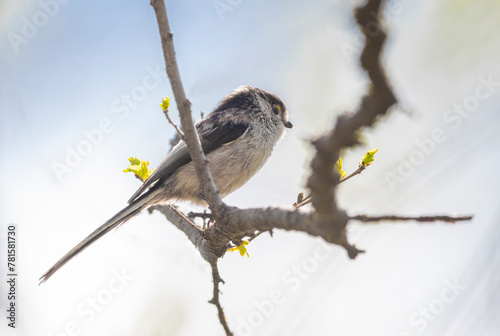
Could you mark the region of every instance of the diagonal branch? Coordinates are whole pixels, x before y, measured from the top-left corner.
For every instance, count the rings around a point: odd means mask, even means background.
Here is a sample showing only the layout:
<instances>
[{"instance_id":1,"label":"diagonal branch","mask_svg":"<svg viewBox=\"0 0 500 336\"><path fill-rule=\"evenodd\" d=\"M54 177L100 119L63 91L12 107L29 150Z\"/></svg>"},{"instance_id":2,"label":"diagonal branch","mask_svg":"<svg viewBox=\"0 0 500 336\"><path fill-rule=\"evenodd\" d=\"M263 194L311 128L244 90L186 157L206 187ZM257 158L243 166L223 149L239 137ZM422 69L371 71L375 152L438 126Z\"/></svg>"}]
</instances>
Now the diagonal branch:
<instances>
[{"instance_id":1,"label":"diagonal branch","mask_svg":"<svg viewBox=\"0 0 500 336\"><path fill-rule=\"evenodd\" d=\"M151 5L154 9L157 19L166 66L166 70L169 78L179 112L182 129L185 135L183 140L185 141L192 159L199 179L203 197L207 202L214 213L216 214L222 211L223 204L218 191L214 182L204 153L195 127L191 112L191 104L185 94L180 77L179 71L176 60L173 42L173 35L169 26L164 0L151 0Z\"/></svg>"},{"instance_id":2,"label":"diagonal branch","mask_svg":"<svg viewBox=\"0 0 500 336\"><path fill-rule=\"evenodd\" d=\"M164 113L166 117L168 122L173 126L177 133L177 137L181 138L179 139L184 139L184 134L180 128L179 130L179 128L171 119L168 112L168 109L164 109Z\"/></svg>"},{"instance_id":3,"label":"diagonal branch","mask_svg":"<svg viewBox=\"0 0 500 336\"><path fill-rule=\"evenodd\" d=\"M339 180L338 184L340 184L357 175L361 174L361 172L366 168L362 166L361 165L358 169L349 175ZM309 204L313 201L312 200L311 194L309 194L299 202L294 204L294 208L295 207L299 208Z\"/></svg>"}]
</instances>

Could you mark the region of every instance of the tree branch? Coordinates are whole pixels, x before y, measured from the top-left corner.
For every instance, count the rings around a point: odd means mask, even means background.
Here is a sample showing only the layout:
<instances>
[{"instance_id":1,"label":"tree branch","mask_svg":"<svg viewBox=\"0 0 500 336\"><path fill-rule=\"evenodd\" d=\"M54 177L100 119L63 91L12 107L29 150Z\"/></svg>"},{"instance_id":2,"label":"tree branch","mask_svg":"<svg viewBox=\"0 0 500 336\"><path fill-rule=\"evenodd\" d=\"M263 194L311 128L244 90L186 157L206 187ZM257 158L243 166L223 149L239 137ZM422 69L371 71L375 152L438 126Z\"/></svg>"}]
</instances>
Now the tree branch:
<instances>
[{"instance_id":1,"label":"tree branch","mask_svg":"<svg viewBox=\"0 0 500 336\"><path fill-rule=\"evenodd\" d=\"M338 184L340 184L355 176L359 174L367 168L363 166L360 166L359 168L349 175L339 180ZM312 202L312 198L311 194L309 194L299 202L294 204L295 207L299 208L309 204Z\"/></svg>"},{"instance_id":2,"label":"tree branch","mask_svg":"<svg viewBox=\"0 0 500 336\"><path fill-rule=\"evenodd\" d=\"M164 0L151 0L151 5L154 9L158 24L164 56L166 64L166 69L171 85L180 117L181 125L184 132L184 138L197 173L203 198L206 200L214 214L220 213L223 204L218 191L214 182L204 153L195 127L191 112L191 104L185 94L180 77L175 55L173 40L173 35L169 26Z\"/></svg>"},{"instance_id":3,"label":"tree branch","mask_svg":"<svg viewBox=\"0 0 500 336\"><path fill-rule=\"evenodd\" d=\"M335 199L335 188L341 181L333 168L342 148L353 146L359 143L357 133L364 126L371 126L377 117L386 113L396 100L385 78L379 59L386 36L378 21L378 16L381 0L371 0L363 7L356 10L356 18L367 40L361 56L361 63L372 83L370 93L363 97L357 112L351 115L344 114L338 117L335 127L330 133L314 141L317 152L311 164L312 172L308 184L311 190L311 197L315 212L307 214L297 211L272 208L264 209L249 209L243 210L225 205L220 198L213 182L192 121L189 102L183 92L173 50L172 34L169 29L163 0L152 0L158 20L168 72L177 102L185 102L178 104L187 145L196 147L192 155L199 174L200 184L206 192L204 194L208 201L217 224L202 233L205 239L192 241L207 261L223 256L230 241L238 241L259 231L269 231L275 228L300 231L316 236L320 236L327 241L344 247L352 259L361 251L349 244L345 229L349 220L369 217L349 217L343 210L338 208ZM163 212L159 205L154 208Z\"/></svg>"},{"instance_id":4,"label":"tree branch","mask_svg":"<svg viewBox=\"0 0 500 336\"><path fill-rule=\"evenodd\" d=\"M328 242L342 246L347 252L350 258L354 258L360 253L364 252L348 242L346 227L351 220L370 222L385 220L413 220L425 222L431 220L438 220L452 222L471 219L471 217L432 216L414 217L385 216L371 217L363 215L349 216L337 206L335 190L341 181L339 175L333 168L339 157L341 149L351 147L359 144L358 134L361 128L373 125L377 118L387 113L391 106L396 103L396 99L387 82L380 63L380 56L386 37L378 19L381 0L368 0L366 5L356 10L356 19L366 38L365 46L361 55L361 65L366 71L371 82L370 92L362 98L358 110L353 114L344 114L338 117L333 130L327 134L313 141L316 153L311 163L312 172L308 182L314 211L307 213L295 208L290 210L275 208L241 209L227 206L221 199L210 172L208 162L203 152L191 114L191 105L184 92L175 58L172 33L169 27L164 0L150 0L157 18L166 65L166 69L174 94L179 113L185 141L196 169L203 196L212 211L211 218L216 219L216 224L203 232L181 214L177 214L167 206L152 206L149 211L156 210L161 211L174 225L185 233L193 244L198 248L203 258L211 264L214 287L214 295L211 301L217 308L220 321L227 335L232 335L225 319L223 310L219 300L219 284L222 280L217 269L217 259L223 256L232 241L237 242L246 237L256 237L256 231L263 232L278 229L299 231L321 237Z\"/></svg>"},{"instance_id":5,"label":"tree branch","mask_svg":"<svg viewBox=\"0 0 500 336\"><path fill-rule=\"evenodd\" d=\"M213 286L214 284L213 293L213 298L208 302L215 305L218 311L219 320L225 331L227 336L231 336L234 334L230 330L226 320L224 312L219 300L219 296L220 292L219 287L219 283L225 283L220 276L217 265L217 261L215 261L210 263L212 270Z\"/></svg>"},{"instance_id":6,"label":"tree branch","mask_svg":"<svg viewBox=\"0 0 500 336\"><path fill-rule=\"evenodd\" d=\"M211 213L204 212L202 213L194 212L190 212L186 215L188 215L188 218L194 218L198 217L204 219L212 219L213 217Z\"/></svg>"},{"instance_id":7,"label":"tree branch","mask_svg":"<svg viewBox=\"0 0 500 336\"><path fill-rule=\"evenodd\" d=\"M347 176L344 176L346 177L340 179L339 184L344 182L357 175L361 174L366 168L365 166L360 165L356 170Z\"/></svg>"},{"instance_id":8,"label":"tree branch","mask_svg":"<svg viewBox=\"0 0 500 336\"><path fill-rule=\"evenodd\" d=\"M164 109L164 113L166 117L168 122L173 126L177 133L177 135L180 139L184 139L184 134L179 128L171 119L168 112L168 109Z\"/></svg>"},{"instance_id":9,"label":"tree branch","mask_svg":"<svg viewBox=\"0 0 500 336\"><path fill-rule=\"evenodd\" d=\"M392 215L376 216L358 215L350 216L350 220L354 220L361 221L367 223L379 222L384 221L406 221L429 222L434 222L438 221L451 223L453 224L459 221L467 221L471 220L474 216L449 216L445 215L427 216L418 216L414 217L410 216L400 216Z\"/></svg>"},{"instance_id":10,"label":"tree branch","mask_svg":"<svg viewBox=\"0 0 500 336\"><path fill-rule=\"evenodd\" d=\"M336 231L341 237L345 236L345 228L347 224L348 218L337 206L335 195L336 186L340 183L340 176L333 168L339 158L341 149L350 147L359 144L358 131L364 126L371 126L378 116L384 115L396 101L395 97L387 82L381 66L379 58L386 36L378 20L378 14L382 0L369 0L365 6L356 9L356 18L359 25L366 38L365 44L361 57L361 63L372 83L370 93L363 97L357 112L351 115L345 114L338 117L333 131L315 140L313 144L317 151L311 163L312 172L308 182L311 193L312 204L315 209L321 225Z\"/></svg>"},{"instance_id":11,"label":"tree branch","mask_svg":"<svg viewBox=\"0 0 500 336\"><path fill-rule=\"evenodd\" d=\"M334 201L333 190L340 182L339 176L332 168L339 157L340 149L358 145L358 132L362 126L371 126L378 116L384 115L396 101L395 97L387 82L381 66L379 58L386 36L378 20L378 16L381 0L370 0L365 6L356 9L356 19L366 38L365 45L361 57L361 64L366 71L372 83L370 93L362 98L360 106L355 114L349 115L345 114L338 117L334 131L313 142L318 152L312 164L313 171L310 180L313 202L315 204L314 198L322 198L330 202ZM322 180L322 176L328 177L324 180L331 183L329 190L325 194L318 191L327 189L318 186L318 180ZM324 210L325 202L317 210L326 214L333 211L330 209ZM320 156L333 155L328 159ZM371 32L370 27L375 27L375 31ZM316 177L317 172L321 178Z\"/></svg>"}]
</instances>

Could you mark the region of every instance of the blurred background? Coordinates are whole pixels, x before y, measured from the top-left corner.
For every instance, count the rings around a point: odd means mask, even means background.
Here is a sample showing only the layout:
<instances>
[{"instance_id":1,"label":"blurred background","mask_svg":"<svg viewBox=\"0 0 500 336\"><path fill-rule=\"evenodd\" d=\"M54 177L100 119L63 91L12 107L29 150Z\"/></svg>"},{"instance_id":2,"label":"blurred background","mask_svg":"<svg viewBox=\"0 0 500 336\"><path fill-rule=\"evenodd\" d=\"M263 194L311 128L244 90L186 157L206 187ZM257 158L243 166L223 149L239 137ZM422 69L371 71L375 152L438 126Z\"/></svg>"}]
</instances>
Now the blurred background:
<instances>
[{"instance_id":1,"label":"blurred background","mask_svg":"<svg viewBox=\"0 0 500 336\"><path fill-rule=\"evenodd\" d=\"M171 96L154 11L147 1L72 1L66 0L0 1L0 6L0 231L2 335L223 335L214 306L208 303L212 296L211 271L184 235L158 213L143 213L75 258L46 283L38 287L38 278L59 258L122 207L141 182L123 171L132 155L149 161L154 168L165 156L174 133L158 105L163 95ZM230 327L238 335L455 335L499 335L500 289L499 163L500 129L499 3L493 0L393 1L386 2L384 17L389 34L382 61L400 103L387 118L363 133L366 144L343 154L345 171L352 172L367 149L379 148L374 165L338 188L339 202L351 214L474 214L473 222L453 224L382 223L374 225L350 224L350 240L368 253L349 261L344 250L300 233L275 231L274 237L264 234L249 245L250 258L228 252L219 264L224 283L221 298ZM243 83L275 92L287 105L295 129L289 130L266 165L247 185L225 199L229 204L241 207L272 206L290 207L299 192L304 191L313 152L308 140L329 130L338 114L355 110L361 96L369 87L357 60L364 42L353 20L353 8L359 1L247 1L239 0L197 1L166 1L182 79L196 119L213 108L221 98ZM17 226L17 329L7 328L6 235L11 224ZM171 115L178 122L177 111L172 103ZM180 205L186 211L194 209L190 204Z\"/></svg>"}]
</instances>

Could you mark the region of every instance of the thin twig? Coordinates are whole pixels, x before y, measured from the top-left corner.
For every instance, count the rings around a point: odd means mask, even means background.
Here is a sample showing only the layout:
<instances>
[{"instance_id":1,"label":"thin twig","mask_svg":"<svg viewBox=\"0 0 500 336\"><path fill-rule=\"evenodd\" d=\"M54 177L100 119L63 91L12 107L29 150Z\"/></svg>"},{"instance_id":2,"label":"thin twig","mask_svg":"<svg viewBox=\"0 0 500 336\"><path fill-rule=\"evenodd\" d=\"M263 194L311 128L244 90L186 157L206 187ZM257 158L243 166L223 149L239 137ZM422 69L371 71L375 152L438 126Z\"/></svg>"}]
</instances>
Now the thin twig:
<instances>
[{"instance_id":1,"label":"thin twig","mask_svg":"<svg viewBox=\"0 0 500 336\"><path fill-rule=\"evenodd\" d=\"M311 194L309 194L299 203L294 204L295 207L299 208L311 203L312 201ZM360 174L360 173L366 168L361 166L355 171L348 176L341 179L340 178L339 184L342 183L356 175Z\"/></svg>"},{"instance_id":2,"label":"thin twig","mask_svg":"<svg viewBox=\"0 0 500 336\"><path fill-rule=\"evenodd\" d=\"M168 108L167 110L163 109L164 113L168 121L175 129L180 138L180 139L184 139L184 134L180 128L178 128L178 127L171 119L168 112Z\"/></svg>"},{"instance_id":3,"label":"thin twig","mask_svg":"<svg viewBox=\"0 0 500 336\"><path fill-rule=\"evenodd\" d=\"M367 168L363 166L359 166L357 170L356 170L352 173L349 175L345 177L340 179L339 184L344 182L353 177L354 176L361 174L361 172L365 170Z\"/></svg>"},{"instance_id":4,"label":"thin twig","mask_svg":"<svg viewBox=\"0 0 500 336\"><path fill-rule=\"evenodd\" d=\"M305 197L298 197L298 201L293 203L293 207L297 207L296 208L304 206L306 204L302 204L307 201L311 198L310 194ZM302 194L301 192L299 195Z\"/></svg>"},{"instance_id":5,"label":"thin twig","mask_svg":"<svg viewBox=\"0 0 500 336\"><path fill-rule=\"evenodd\" d=\"M391 215L377 216L357 215L355 216L349 216L350 220L356 220L368 223L384 221L406 221L429 222L435 222L439 221L443 222L454 223L458 221L470 221L474 216L449 216L445 215L429 216L414 216L416 217L408 216L401 216Z\"/></svg>"},{"instance_id":6,"label":"thin twig","mask_svg":"<svg viewBox=\"0 0 500 336\"><path fill-rule=\"evenodd\" d=\"M219 287L219 283L224 283L219 273L217 264L217 260L210 263L212 269L213 285L214 285L213 290L213 298L208 302L213 304L217 307L219 320L224 329L227 336L232 336L233 334L229 328L225 316L224 312L219 300L219 296L220 292Z\"/></svg>"},{"instance_id":7,"label":"thin twig","mask_svg":"<svg viewBox=\"0 0 500 336\"><path fill-rule=\"evenodd\" d=\"M197 218L202 218L203 222L203 226L202 227L203 231L210 227L210 224L213 219L213 217L211 213L207 213L207 212L206 208L203 213L196 212L192 212L192 211L188 213L188 217L193 219L199 217ZM207 219L209 220L207 226Z\"/></svg>"},{"instance_id":8,"label":"thin twig","mask_svg":"<svg viewBox=\"0 0 500 336\"><path fill-rule=\"evenodd\" d=\"M195 218L197 217L205 219L212 219L212 214L210 213L202 212L204 213L194 212L190 212L186 215L190 218Z\"/></svg>"},{"instance_id":9,"label":"thin twig","mask_svg":"<svg viewBox=\"0 0 500 336\"><path fill-rule=\"evenodd\" d=\"M203 230L201 229L189 219L181 212L175 208L175 207L170 204L167 204L167 205L171 210L185 221L199 232L203 232Z\"/></svg>"},{"instance_id":10,"label":"thin twig","mask_svg":"<svg viewBox=\"0 0 500 336\"><path fill-rule=\"evenodd\" d=\"M299 208L311 203L312 201L311 195L308 195L302 202L294 205L297 208Z\"/></svg>"},{"instance_id":11,"label":"thin twig","mask_svg":"<svg viewBox=\"0 0 500 336\"><path fill-rule=\"evenodd\" d=\"M134 174L134 178L135 177L143 183L145 182L145 179L137 174Z\"/></svg>"}]
</instances>

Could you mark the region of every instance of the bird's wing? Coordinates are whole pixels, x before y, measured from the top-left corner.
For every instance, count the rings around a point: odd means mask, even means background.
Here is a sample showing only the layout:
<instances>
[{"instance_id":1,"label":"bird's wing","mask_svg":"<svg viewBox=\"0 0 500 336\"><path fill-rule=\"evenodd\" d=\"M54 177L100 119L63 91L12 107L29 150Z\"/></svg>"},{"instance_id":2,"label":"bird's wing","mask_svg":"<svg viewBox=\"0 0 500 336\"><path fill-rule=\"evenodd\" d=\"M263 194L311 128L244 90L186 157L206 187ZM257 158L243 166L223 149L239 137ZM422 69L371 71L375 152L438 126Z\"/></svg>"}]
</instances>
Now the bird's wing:
<instances>
[{"instance_id":1,"label":"bird's wing","mask_svg":"<svg viewBox=\"0 0 500 336\"><path fill-rule=\"evenodd\" d=\"M213 113L196 125L204 153L207 154L216 149L235 140L244 134L249 125L248 123L232 121L225 117L226 113ZM182 139L172 150L142 185L127 202L131 203L136 199L150 186L161 179L166 179L178 169L191 161L191 159L185 142Z\"/></svg>"},{"instance_id":2,"label":"bird's wing","mask_svg":"<svg viewBox=\"0 0 500 336\"><path fill-rule=\"evenodd\" d=\"M236 140L244 134L249 127L249 123L245 120L241 120L236 121L235 115L227 111L222 112L213 113L197 125L197 130L199 134L202 147L205 154L207 154L216 149Z\"/></svg>"}]
</instances>

